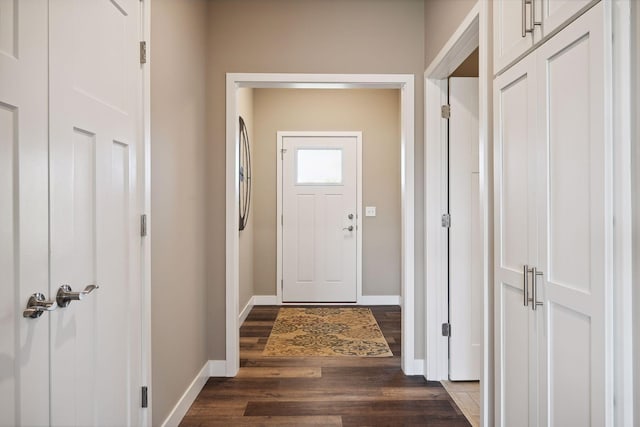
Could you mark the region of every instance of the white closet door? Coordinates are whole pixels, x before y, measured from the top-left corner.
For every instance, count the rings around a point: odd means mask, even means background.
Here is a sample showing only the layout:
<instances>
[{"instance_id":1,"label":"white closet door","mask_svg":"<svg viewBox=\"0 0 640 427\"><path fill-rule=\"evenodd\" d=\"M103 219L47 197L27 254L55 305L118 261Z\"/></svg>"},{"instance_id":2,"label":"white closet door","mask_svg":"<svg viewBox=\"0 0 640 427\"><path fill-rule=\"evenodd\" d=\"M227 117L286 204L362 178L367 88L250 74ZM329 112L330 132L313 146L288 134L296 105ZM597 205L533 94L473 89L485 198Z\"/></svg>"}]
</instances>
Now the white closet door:
<instances>
[{"instance_id":1,"label":"white closet door","mask_svg":"<svg viewBox=\"0 0 640 427\"><path fill-rule=\"evenodd\" d=\"M535 369L530 368L535 365L536 350L535 345L536 323L526 295L524 267L536 263L535 169L531 160L535 158L536 77L534 56L530 55L498 77L494 82L495 206L495 291L496 425L504 427L536 426Z\"/></svg>"},{"instance_id":2,"label":"white closet door","mask_svg":"<svg viewBox=\"0 0 640 427\"><path fill-rule=\"evenodd\" d=\"M539 271L544 274L538 278L539 299L545 304L537 312L544 315L544 329L540 332L541 396L541 424L553 426L605 426L605 392L606 384L605 347L605 306L607 299L605 287L612 282L610 272L612 229L610 171L611 148L606 141L604 125L604 100L603 5L599 4L540 48L538 53L539 99L538 186L539 236Z\"/></svg>"},{"instance_id":3,"label":"white closet door","mask_svg":"<svg viewBox=\"0 0 640 427\"><path fill-rule=\"evenodd\" d=\"M140 1L136 0L57 0L49 3L50 25L50 174L51 296L55 294L60 285L66 284L79 292L92 283L100 287L83 298L51 313L51 425L80 426L123 426L140 425L140 334L141 320L139 259L140 249L138 193L136 162L138 110L140 67L138 54Z\"/></svg>"},{"instance_id":4,"label":"white closet door","mask_svg":"<svg viewBox=\"0 0 640 427\"><path fill-rule=\"evenodd\" d=\"M47 0L18 1L0 0L0 296L0 412L0 426L26 425L30 426L47 425L49 421L49 321L47 312L37 319L23 318L23 311L31 294L38 291L48 297L48 168L47 149L48 145L47 106Z\"/></svg>"},{"instance_id":5,"label":"white closet door","mask_svg":"<svg viewBox=\"0 0 640 427\"><path fill-rule=\"evenodd\" d=\"M449 103L451 107L451 116L449 120L449 210L452 220L449 230L449 316L452 332L449 342L449 380L479 380L481 367L482 317L482 275L480 269L482 259L479 193L479 154L478 117L479 103L478 78L449 78Z\"/></svg>"}]
</instances>

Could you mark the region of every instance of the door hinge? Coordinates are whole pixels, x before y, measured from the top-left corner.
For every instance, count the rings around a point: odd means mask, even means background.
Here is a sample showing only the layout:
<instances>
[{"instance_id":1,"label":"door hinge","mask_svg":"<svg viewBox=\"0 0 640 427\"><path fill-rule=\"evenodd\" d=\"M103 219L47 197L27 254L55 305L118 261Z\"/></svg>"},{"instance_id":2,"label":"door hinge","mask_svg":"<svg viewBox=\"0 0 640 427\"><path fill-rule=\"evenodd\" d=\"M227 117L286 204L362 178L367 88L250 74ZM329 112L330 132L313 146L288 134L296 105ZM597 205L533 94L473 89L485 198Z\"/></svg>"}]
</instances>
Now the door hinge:
<instances>
[{"instance_id":1,"label":"door hinge","mask_svg":"<svg viewBox=\"0 0 640 427\"><path fill-rule=\"evenodd\" d=\"M283 290L283 279L281 279L281 293Z\"/></svg>"},{"instance_id":2,"label":"door hinge","mask_svg":"<svg viewBox=\"0 0 640 427\"><path fill-rule=\"evenodd\" d=\"M441 108L441 117L444 119L450 119L451 109L450 105L442 105Z\"/></svg>"},{"instance_id":3,"label":"door hinge","mask_svg":"<svg viewBox=\"0 0 640 427\"><path fill-rule=\"evenodd\" d=\"M451 337L451 327L450 323L443 323L442 326L442 336L447 337Z\"/></svg>"},{"instance_id":4,"label":"door hinge","mask_svg":"<svg viewBox=\"0 0 640 427\"><path fill-rule=\"evenodd\" d=\"M450 214L446 213L444 214L442 214L441 220L441 224L443 228L450 228L451 224L451 218Z\"/></svg>"},{"instance_id":5,"label":"door hinge","mask_svg":"<svg viewBox=\"0 0 640 427\"><path fill-rule=\"evenodd\" d=\"M143 408L147 408L148 406L148 387L146 386L142 386L141 389L141 407Z\"/></svg>"},{"instance_id":6,"label":"door hinge","mask_svg":"<svg viewBox=\"0 0 640 427\"><path fill-rule=\"evenodd\" d=\"M282 148L281 150L280 148L281 158L282 160L284 155L287 151L287 149Z\"/></svg>"},{"instance_id":7,"label":"door hinge","mask_svg":"<svg viewBox=\"0 0 640 427\"><path fill-rule=\"evenodd\" d=\"M146 214L142 214L140 218L140 233L141 237L145 237L147 234L147 218Z\"/></svg>"},{"instance_id":8,"label":"door hinge","mask_svg":"<svg viewBox=\"0 0 640 427\"><path fill-rule=\"evenodd\" d=\"M146 41L140 41L140 64L145 64L147 61L147 52Z\"/></svg>"},{"instance_id":9,"label":"door hinge","mask_svg":"<svg viewBox=\"0 0 640 427\"><path fill-rule=\"evenodd\" d=\"M283 215L281 215L281 224L283 227Z\"/></svg>"}]
</instances>

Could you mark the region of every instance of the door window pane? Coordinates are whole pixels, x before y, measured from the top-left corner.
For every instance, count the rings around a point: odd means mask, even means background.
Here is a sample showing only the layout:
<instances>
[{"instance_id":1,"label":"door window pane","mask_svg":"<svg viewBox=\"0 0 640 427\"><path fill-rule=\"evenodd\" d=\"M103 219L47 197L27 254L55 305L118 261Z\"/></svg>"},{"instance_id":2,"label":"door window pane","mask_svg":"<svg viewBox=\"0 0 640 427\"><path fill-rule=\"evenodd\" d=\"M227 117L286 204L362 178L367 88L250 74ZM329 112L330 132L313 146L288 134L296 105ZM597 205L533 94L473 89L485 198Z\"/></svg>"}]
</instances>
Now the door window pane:
<instances>
[{"instance_id":1,"label":"door window pane","mask_svg":"<svg viewBox=\"0 0 640 427\"><path fill-rule=\"evenodd\" d=\"M342 149L298 149L296 161L297 168L296 179L296 184L309 184L334 185L342 183Z\"/></svg>"}]
</instances>

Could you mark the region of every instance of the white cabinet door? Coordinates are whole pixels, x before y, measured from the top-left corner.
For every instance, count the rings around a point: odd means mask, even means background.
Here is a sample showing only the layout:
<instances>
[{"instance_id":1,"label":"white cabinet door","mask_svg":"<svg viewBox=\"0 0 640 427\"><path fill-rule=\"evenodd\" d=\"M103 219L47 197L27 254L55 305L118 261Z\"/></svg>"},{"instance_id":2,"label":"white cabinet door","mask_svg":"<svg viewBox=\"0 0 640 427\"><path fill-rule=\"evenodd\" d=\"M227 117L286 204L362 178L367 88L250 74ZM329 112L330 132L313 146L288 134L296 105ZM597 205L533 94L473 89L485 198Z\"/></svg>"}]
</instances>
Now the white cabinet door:
<instances>
[{"instance_id":1,"label":"white cabinet door","mask_svg":"<svg viewBox=\"0 0 640 427\"><path fill-rule=\"evenodd\" d=\"M449 210L452 220L449 230L449 320L453 332L449 340L449 380L479 380L481 367L482 317L482 278L481 267L482 259L479 194L479 138L478 129L479 91L478 78L449 78L449 103L451 107L451 115L449 122Z\"/></svg>"},{"instance_id":2,"label":"white cabinet door","mask_svg":"<svg viewBox=\"0 0 640 427\"><path fill-rule=\"evenodd\" d=\"M530 13L530 6L525 4L524 0L495 0L493 3L493 28L494 50L494 69L497 73L515 60L534 44L534 33L524 31L531 28Z\"/></svg>"},{"instance_id":3,"label":"white cabinet door","mask_svg":"<svg viewBox=\"0 0 640 427\"><path fill-rule=\"evenodd\" d=\"M51 295L64 283L77 292L94 283L100 287L83 298L51 313L51 425L71 426L109 425L128 426L140 424L141 309L139 260L140 248L137 161L140 86L139 39L139 0L66 0L50 2L50 195Z\"/></svg>"},{"instance_id":4,"label":"white cabinet door","mask_svg":"<svg viewBox=\"0 0 640 427\"><path fill-rule=\"evenodd\" d=\"M48 222L47 151L48 139L47 112L47 0L18 1L0 0L0 292L2 296L0 300L0 426L34 426L49 424L49 325L46 313L38 319L23 318L23 311L30 295L35 292L48 296Z\"/></svg>"},{"instance_id":5,"label":"white cabinet door","mask_svg":"<svg viewBox=\"0 0 640 427\"><path fill-rule=\"evenodd\" d=\"M594 0L533 0L542 2L542 29L544 35L548 35L578 12L585 7L594 2ZM540 8L536 8L537 12Z\"/></svg>"},{"instance_id":6,"label":"white cabinet door","mask_svg":"<svg viewBox=\"0 0 640 427\"><path fill-rule=\"evenodd\" d=\"M282 166L282 211L283 215L282 240L283 302L357 302L357 235L358 231L357 192L357 137L320 136L310 137L285 136L282 140L283 155Z\"/></svg>"},{"instance_id":7,"label":"white cabinet door","mask_svg":"<svg viewBox=\"0 0 640 427\"><path fill-rule=\"evenodd\" d=\"M535 340L537 328L529 301L526 269L536 263L536 245L535 164L531 161L535 159L536 91L535 57L530 55L498 77L494 83L495 205L495 319L496 426L505 427L536 426L536 376L535 367L536 353Z\"/></svg>"},{"instance_id":8,"label":"white cabinet door","mask_svg":"<svg viewBox=\"0 0 640 427\"><path fill-rule=\"evenodd\" d=\"M604 21L603 4L598 4L538 49L495 80L496 252L496 417L500 426L601 426L606 424L608 367L606 359L606 286L612 282L611 273L613 219L611 212L611 150L605 130L605 98ZM532 271L526 275L520 263L526 264ZM528 322L528 336L523 332ZM523 405L525 395L530 405ZM526 313L519 311L526 304Z\"/></svg>"},{"instance_id":9,"label":"white cabinet door","mask_svg":"<svg viewBox=\"0 0 640 427\"><path fill-rule=\"evenodd\" d=\"M611 254L612 230L610 174L611 149L606 142L605 129L603 7L600 3L541 47L538 53L538 165L539 259L537 266L542 275L538 278L539 298L545 304L537 311L545 327L540 330L540 363L541 425L566 426L605 426L605 348L605 287L613 282L607 268Z\"/></svg>"}]
</instances>

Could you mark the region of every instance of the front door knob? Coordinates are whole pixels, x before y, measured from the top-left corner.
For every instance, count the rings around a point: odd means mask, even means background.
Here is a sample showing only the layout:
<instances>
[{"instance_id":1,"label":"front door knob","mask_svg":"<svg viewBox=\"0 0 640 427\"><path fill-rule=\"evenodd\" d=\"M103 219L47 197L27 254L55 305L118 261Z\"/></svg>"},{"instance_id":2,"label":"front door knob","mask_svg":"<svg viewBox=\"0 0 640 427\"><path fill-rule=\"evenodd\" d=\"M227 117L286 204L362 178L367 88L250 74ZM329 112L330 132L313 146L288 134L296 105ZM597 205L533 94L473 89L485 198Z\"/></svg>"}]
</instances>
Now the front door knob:
<instances>
[{"instance_id":1,"label":"front door knob","mask_svg":"<svg viewBox=\"0 0 640 427\"><path fill-rule=\"evenodd\" d=\"M352 225L349 226L345 228L342 229L345 230L350 231L350 232L354 230L354 226Z\"/></svg>"}]
</instances>

